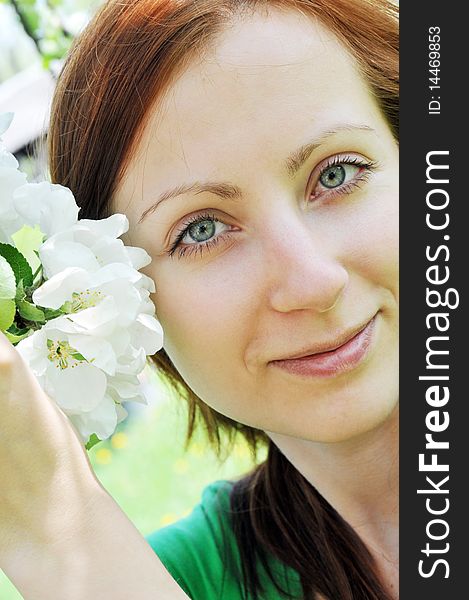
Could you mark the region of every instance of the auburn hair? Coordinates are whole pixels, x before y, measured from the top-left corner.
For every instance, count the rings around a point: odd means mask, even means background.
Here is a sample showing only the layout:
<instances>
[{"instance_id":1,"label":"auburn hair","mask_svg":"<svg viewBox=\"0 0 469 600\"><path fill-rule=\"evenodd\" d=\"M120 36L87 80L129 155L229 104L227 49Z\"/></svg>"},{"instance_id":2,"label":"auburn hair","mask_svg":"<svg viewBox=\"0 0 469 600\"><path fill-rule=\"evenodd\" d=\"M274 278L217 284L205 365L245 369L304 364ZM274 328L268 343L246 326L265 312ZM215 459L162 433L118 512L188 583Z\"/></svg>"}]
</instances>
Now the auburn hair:
<instances>
[{"instance_id":1,"label":"auburn hair","mask_svg":"<svg viewBox=\"0 0 469 600\"><path fill-rule=\"evenodd\" d=\"M193 57L213 47L219 34L239 16L274 7L281 10L294 10L319 21L334 34L354 57L396 140L398 136L398 24L396 2L389 0L110 0L98 12L86 29L75 41L59 78L52 106L48 143L51 180L71 188L80 207L80 218L102 219L112 214L113 195L125 175L129 160L138 145L152 108ZM351 600L390 600L370 552L357 534L286 458L264 432L236 422L206 405L186 384L163 349L150 358L169 383L188 403L187 445L198 423L202 425L217 452L221 453L224 439L232 442L238 432L244 436L255 457L259 447L268 446L268 457L250 473L235 483L231 494L232 524L240 550L244 598L260 598L263 593L257 566L263 564L282 597L291 597L282 587L268 567L267 556L273 556L299 573L304 599Z\"/></svg>"}]
</instances>

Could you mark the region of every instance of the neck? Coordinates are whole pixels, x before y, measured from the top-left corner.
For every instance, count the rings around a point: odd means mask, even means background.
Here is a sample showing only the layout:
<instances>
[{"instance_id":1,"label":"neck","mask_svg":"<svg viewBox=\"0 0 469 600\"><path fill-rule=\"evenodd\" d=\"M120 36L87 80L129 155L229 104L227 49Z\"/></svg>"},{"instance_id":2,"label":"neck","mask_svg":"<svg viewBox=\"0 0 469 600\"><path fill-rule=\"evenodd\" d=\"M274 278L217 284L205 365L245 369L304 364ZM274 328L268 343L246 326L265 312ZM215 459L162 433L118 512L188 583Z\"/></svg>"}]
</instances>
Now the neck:
<instances>
[{"instance_id":1,"label":"neck","mask_svg":"<svg viewBox=\"0 0 469 600\"><path fill-rule=\"evenodd\" d=\"M344 442L325 443L306 440L269 432L269 436L287 458L298 470L339 513L354 529L366 544L383 570L397 568L398 551L398 409L378 428Z\"/></svg>"}]
</instances>

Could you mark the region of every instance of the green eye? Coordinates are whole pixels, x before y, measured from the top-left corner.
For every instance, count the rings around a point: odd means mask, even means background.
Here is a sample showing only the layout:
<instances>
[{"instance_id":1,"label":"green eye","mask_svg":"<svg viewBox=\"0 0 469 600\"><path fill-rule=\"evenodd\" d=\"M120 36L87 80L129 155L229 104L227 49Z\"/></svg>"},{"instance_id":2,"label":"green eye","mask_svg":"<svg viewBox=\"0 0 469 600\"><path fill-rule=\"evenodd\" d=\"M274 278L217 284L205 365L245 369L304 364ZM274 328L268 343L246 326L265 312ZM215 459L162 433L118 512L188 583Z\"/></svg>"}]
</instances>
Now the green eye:
<instances>
[{"instance_id":1,"label":"green eye","mask_svg":"<svg viewBox=\"0 0 469 600\"><path fill-rule=\"evenodd\" d=\"M198 252L201 256L206 249L213 248L223 241L230 234L230 226L220 220L209 212L192 217L188 222L186 222L180 230L175 241L168 252L169 256L173 256L176 250L178 250L178 259Z\"/></svg>"},{"instance_id":2,"label":"green eye","mask_svg":"<svg viewBox=\"0 0 469 600\"><path fill-rule=\"evenodd\" d=\"M325 187L331 189L339 186L343 184L346 178L346 172L344 166L340 165L334 165L325 169L321 175L319 179L321 184Z\"/></svg>"},{"instance_id":3,"label":"green eye","mask_svg":"<svg viewBox=\"0 0 469 600\"><path fill-rule=\"evenodd\" d=\"M316 182L314 188L310 194L310 199L314 200L324 197L329 199L344 194L346 195L353 192L355 188L359 187L368 180L377 167L377 162L369 161L357 156L336 156L329 159L326 164L322 163L318 168L320 174L316 176L317 170L313 171L313 176Z\"/></svg>"},{"instance_id":4,"label":"green eye","mask_svg":"<svg viewBox=\"0 0 469 600\"><path fill-rule=\"evenodd\" d=\"M216 223L212 220L207 219L194 223L187 229L187 233L186 235L190 236L191 240L195 242L202 242L206 241L212 237L216 232Z\"/></svg>"}]
</instances>

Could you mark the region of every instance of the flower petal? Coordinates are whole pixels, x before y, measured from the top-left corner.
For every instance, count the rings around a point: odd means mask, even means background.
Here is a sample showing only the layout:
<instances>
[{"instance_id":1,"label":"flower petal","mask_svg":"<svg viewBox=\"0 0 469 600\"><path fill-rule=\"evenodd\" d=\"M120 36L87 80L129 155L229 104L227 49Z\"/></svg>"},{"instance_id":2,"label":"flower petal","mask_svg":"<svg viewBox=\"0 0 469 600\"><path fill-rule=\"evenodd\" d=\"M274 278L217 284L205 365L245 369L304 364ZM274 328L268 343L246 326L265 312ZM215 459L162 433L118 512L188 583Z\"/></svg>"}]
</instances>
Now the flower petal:
<instances>
[{"instance_id":1,"label":"flower petal","mask_svg":"<svg viewBox=\"0 0 469 600\"><path fill-rule=\"evenodd\" d=\"M14 112L2 112L4 113L0 113L0 136L4 134L9 127L10 126L14 116Z\"/></svg>"},{"instance_id":2,"label":"flower petal","mask_svg":"<svg viewBox=\"0 0 469 600\"><path fill-rule=\"evenodd\" d=\"M126 419L128 415L128 411L120 404L116 404L115 406L117 415L117 423L119 423Z\"/></svg>"},{"instance_id":3,"label":"flower petal","mask_svg":"<svg viewBox=\"0 0 469 600\"><path fill-rule=\"evenodd\" d=\"M84 269L76 267L67 267L62 271L58 272L36 289L32 296L33 302L40 306L54 309L58 309L67 301L71 300L73 292L78 292L87 288L89 281L89 274Z\"/></svg>"},{"instance_id":4,"label":"flower petal","mask_svg":"<svg viewBox=\"0 0 469 600\"><path fill-rule=\"evenodd\" d=\"M24 218L25 222L33 226L38 225L47 238L74 225L78 219L79 208L70 189L60 185L46 182L28 183L15 190L14 201L16 211Z\"/></svg>"},{"instance_id":5,"label":"flower petal","mask_svg":"<svg viewBox=\"0 0 469 600\"><path fill-rule=\"evenodd\" d=\"M7 260L0 254L0 300L10 300L15 298L16 292L16 281L13 269Z\"/></svg>"},{"instance_id":6,"label":"flower petal","mask_svg":"<svg viewBox=\"0 0 469 600\"><path fill-rule=\"evenodd\" d=\"M98 270L100 266L95 256L91 250L85 246L72 241L58 241L58 239L53 237L45 241L41 247L39 253L45 276L48 279L64 270L68 267L73 267L81 268L90 273Z\"/></svg>"},{"instance_id":7,"label":"flower petal","mask_svg":"<svg viewBox=\"0 0 469 600\"><path fill-rule=\"evenodd\" d=\"M128 246L124 246L127 252L133 267L138 270L150 264L152 260L150 255L143 249L138 247Z\"/></svg>"},{"instance_id":8,"label":"flower petal","mask_svg":"<svg viewBox=\"0 0 469 600\"><path fill-rule=\"evenodd\" d=\"M87 227L93 233L100 237L107 236L114 238L118 238L124 233L128 231L129 225L128 219L124 214L116 213L104 219L97 220L87 219L81 219L80 224Z\"/></svg>"},{"instance_id":9,"label":"flower petal","mask_svg":"<svg viewBox=\"0 0 469 600\"><path fill-rule=\"evenodd\" d=\"M146 355L153 355L163 347L163 330L161 325L157 319L150 315L142 313L138 315L138 316L131 328L132 340L132 345L136 347L142 347L145 351Z\"/></svg>"},{"instance_id":10,"label":"flower petal","mask_svg":"<svg viewBox=\"0 0 469 600\"><path fill-rule=\"evenodd\" d=\"M118 420L115 402L110 397L106 395L99 404L91 411L77 415L71 416L71 420L79 432L85 442L88 441L89 437L94 433L102 440L106 439L114 433Z\"/></svg>"},{"instance_id":11,"label":"flower petal","mask_svg":"<svg viewBox=\"0 0 469 600\"><path fill-rule=\"evenodd\" d=\"M117 360L111 344L107 340L97 337L89 335L72 335L69 336L69 344L84 356L88 361L92 361L94 367L101 369L110 375L114 375L115 373Z\"/></svg>"},{"instance_id":12,"label":"flower petal","mask_svg":"<svg viewBox=\"0 0 469 600\"><path fill-rule=\"evenodd\" d=\"M36 377L40 378L45 375L50 363L47 357L47 337L45 329L43 328L22 340L16 345L16 349L21 355L25 361L29 366Z\"/></svg>"},{"instance_id":13,"label":"flower petal","mask_svg":"<svg viewBox=\"0 0 469 600\"><path fill-rule=\"evenodd\" d=\"M67 368L62 370L52 366L48 369L47 386L47 393L51 392L52 397L56 400L57 404L69 415L78 414L91 411L101 403L104 397L107 385L107 379L105 374L99 369L87 363L81 362L74 367Z\"/></svg>"},{"instance_id":14,"label":"flower petal","mask_svg":"<svg viewBox=\"0 0 469 600\"><path fill-rule=\"evenodd\" d=\"M68 319L80 326L88 332L94 335L104 337L111 335L117 326L120 315L117 309L115 299L110 296L105 296L98 305L68 315Z\"/></svg>"}]
</instances>

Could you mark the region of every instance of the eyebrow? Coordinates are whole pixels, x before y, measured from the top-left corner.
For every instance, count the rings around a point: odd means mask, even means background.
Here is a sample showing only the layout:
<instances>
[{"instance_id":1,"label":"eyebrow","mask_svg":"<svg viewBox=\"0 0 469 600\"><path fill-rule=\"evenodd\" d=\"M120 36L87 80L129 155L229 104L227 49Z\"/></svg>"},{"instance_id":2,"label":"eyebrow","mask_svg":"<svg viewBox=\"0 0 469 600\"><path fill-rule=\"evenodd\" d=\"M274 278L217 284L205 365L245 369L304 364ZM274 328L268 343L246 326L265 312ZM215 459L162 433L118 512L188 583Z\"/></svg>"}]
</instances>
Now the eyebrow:
<instances>
[{"instance_id":1,"label":"eyebrow","mask_svg":"<svg viewBox=\"0 0 469 600\"><path fill-rule=\"evenodd\" d=\"M238 186L225 182L195 182L182 184L169 189L161 193L153 204L142 213L138 222L139 225L149 214L154 212L159 205L169 199L188 194L212 193L223 199L234 200L241 199L243 195L241 190ZM330 138L340 133L354 131L359 131L372 132L376 133L374 129L364 124L346 124L331 128L324 131L317 137L311 141L303 145L288 156L284 162L285 170L292 179L314 151L323 144Z\"/></svg>"}]
</instances>

